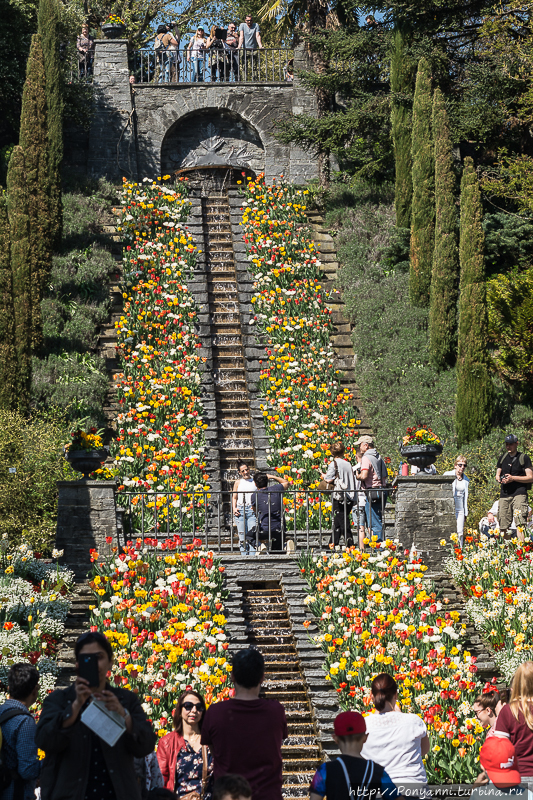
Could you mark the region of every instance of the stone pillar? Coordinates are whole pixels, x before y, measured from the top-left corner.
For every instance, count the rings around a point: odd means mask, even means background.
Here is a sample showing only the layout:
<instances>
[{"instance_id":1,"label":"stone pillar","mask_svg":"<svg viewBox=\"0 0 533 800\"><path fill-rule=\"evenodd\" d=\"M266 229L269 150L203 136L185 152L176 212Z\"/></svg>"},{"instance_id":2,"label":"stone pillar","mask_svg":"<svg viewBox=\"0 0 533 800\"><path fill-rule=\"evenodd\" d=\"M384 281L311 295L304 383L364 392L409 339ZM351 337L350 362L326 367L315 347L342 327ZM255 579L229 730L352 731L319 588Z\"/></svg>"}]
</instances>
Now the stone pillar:
<instances>
[{"instance_id":1,"label":"stone pillar","mask_svg":"<svg viewBox=\"0 0 533 800\"><path fill-rule=\"evenodd\" d=\"M455 476L431 475L420 473L416 475L399 476L397 480L398 489L395 506L395 538L399 539L403 546L410 549L414 543L417 551L432 571L442 571L443 560L448 556L448 548L440 546L440 540L444 538L449 541L450 537L456 530L456 522L452 486Z\"/></svg>"},{"instance_id":2,"label":"stone pillar","mask_svg":"<svg viewBox=\"0 0 533 800\"><path fill-rule=\"evenodd\" d=\"M58 511L56 535L56 548L65 550L61 562L75 572L77 577L84 578L91 566L90 559L90 550L94 548L101 554L109 552L111 546L106 543L105 538L111 536L115 546L117 538L117 517L115 499L116 483L112 481L88 480L58 482Z\"/></svg>"},{"instance_id":3,"label":"stone pillar","mask_svg":"<svg viewBox=\"0 0 533 800\"><path fill-rule=\"evenodd\" d=\"M127 41L122 39L97 39L95 45L94 72L94 109L90 127L88 169L90 176L96 178L103 177L113 182L120 182L123 176L136 181L138 172L134 113L131 87L129 81L129 71Z\"/></svg>"},{"instance_id":4,"label":"stone pillar","mask_svg":"<svg viewBox=\"0 0 533 800\"><path fill-rule=\"evenodd\" d=\"M292 98L292 114L296 116L302 114L317 117L317 103L315 93L304 86L298 76L298 71L312 71L312 66L309 54L305 44L298 44L294 51L294 76ZM310 151L308 151L293 143L290 147L290 183L299 184L307 183L310 179L318 177L318 164L316 156Z\"/></svg>"}]
</instances>

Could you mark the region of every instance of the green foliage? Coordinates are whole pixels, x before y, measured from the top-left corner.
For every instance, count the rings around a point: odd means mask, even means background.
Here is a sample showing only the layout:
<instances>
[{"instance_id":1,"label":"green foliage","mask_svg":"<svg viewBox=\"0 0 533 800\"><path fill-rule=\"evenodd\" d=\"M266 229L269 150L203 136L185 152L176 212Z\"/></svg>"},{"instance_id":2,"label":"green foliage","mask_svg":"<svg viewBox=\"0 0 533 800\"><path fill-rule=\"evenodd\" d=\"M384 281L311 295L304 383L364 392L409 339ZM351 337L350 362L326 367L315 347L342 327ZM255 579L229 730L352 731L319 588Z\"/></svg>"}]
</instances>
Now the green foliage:
<instances>
[{"instance_id":1,"label":"green foliage","mask_svg":"<svg viewBox=\"0 0 533 800\"><path fill-rule=\"evenodd\" d=\"M19 400L19 409L24 412L28 410L31 381L32 323L30 256L30 232L27 189L25 175L24 154L21 146L16 146L13 151L10 161L7 178L8 200L8 214L10 227L11 257L11 266L13 285L15 338L18 369L18 379L17 392Z\"/></svg>"},{"instance_id":2,"label":"green foliage","mask_svg":"<svg viewBox=\"0 0 533 800\"><path fill-rule=\"evenodd\" d=\"M318 118L308 115L295 115L279 121L277 138L284 142L294 142L313 152L324 151L335 154L341 167L368 179L391 179L393 164L390 136L390 112L387 80L383 77L387 70L389 36L385 34L378 36L354 26L337 30L322 30L307 38L313 51L320 53L323 63L320 71L313 69L298 76L304 85L316 92L336 98L330 109L324 109Z\"/></svg>"},{"instance_id":3,"label":"green foliage","mask_svg":"<svg viewBox=\"0 0 533 800\"><path fill-rule=\"evenodd\" d=\"M395 174L396 178L395 193L395 205L396 225L400 228L410 228L411 223L412 185L411 127L412 120L411 112L414 71L412 59L407 51L406 42L406 34L398 28L394 33L391 60L391 74L390 78L391 98L391 122L395 161Z\"/></svg>"},{"instance_id":4,"label":"green foliage","mask_svg":"<svg viewBox=\"0 0 533 800\"><path fill-rule=\"evenodd\" d=\"M17 543L23 538L40 551L49 552L54 542L57 508L57 494L56 481L61 480L72 480L77 478L64 458L62 452L63 444L69 440L69 431L59 414L52 412L28 419L14 412L0 410L0 536L7 531L11 543Z\"/></svg>"},{"instance_id":5,"label":"green foliage","mask_svg":"<svg viewBox=\"0 0 533 800\"><path fill-rule=\"evenodd\" d=\"M99 217L115 197L116 188L102 182L85 188L86 194L79 192L66 192L63 196L63 241L61 254L54 256L49 283L41 305L43 320L44 345L42 354L33 359L32 405L39 409L54 407L60 409L66 419L73 421L84 416L89 416L92 424L99 426L103 423L102 410L108 388L108 381L104 360L94 352L97 342L99 328L108 318L110 309L109 285L116 270L116 263L113 257L99 242L105 239L99 227Z\"/></svg>"},{"instance_id":6,"label":"green foliage","mask_svg":"<svg viewBox=\"0 0 533 800\"><path fill-rule=\"evenodd\" d=\"M457 215L455 199L455 175L453 167L453 155L446 110L442 93L437 88L434 93L432 126L434 138L435 176L435 243L433 257L430 297L429 326L429 343L432 360L437 369L442 369L455 362L459 262L457 243Z\"/></svg>"},{"instance_id":7,"label":"green foliage","mask_svg":"<svg viewBox=\"0 0 533 800\"><path fill-rule=\"evenodd\" d=\"M435 164L431 125L432 107L431 69L427 59L421 58L418 67L413 104L412 137L412 174L413 188L411 226L410 267L410 297L412 305L427 307L429 303L432 264L434 247L435 205L434 189L435 183Z\"/></svg>"},{"instance_id":8,"label":"green foliage","mask_svg":"<svg viewBox=\"0 0 533 800\"><path fill-rule=\"evenodd\" d=\"M18 406L17 393L17 367L14 322L13 283L12 279L10 259L10 240L9 223L6 200L4 196L0 196L0 409L14 409Z\"/></svg>"},{"instance_id":9,"label":"green foliage","mask_svg":"<svg viewBox=\"0 0 533 800\"><path fill-rule=\"evenodd\" d=\"M0 30L0 146L17 142L21 105L22 89L25 79L27 58L30 46L31 36L36 30L37 0L0 0L0 18L2 22ZM5 171L0 177L0 183L5 184L6 176Z\"/></svg>"},{"instance_id":10,"label":"green foliage","mask_svg":"<svg viewBox=\"0 0 533 800\"><path fill-rule=\"evenodd\" d=\"M13 150L14 145L10 144L11 145L7 145L0 149L0 186L5 186L7 177L7 171L8 167L9 159Z\"/></svg>"},{"instance_id":11,"label":"green foliage","mask_svg":"<svg viewBox=\"0 0 533 800\"><path fill-rule=\"evenodd\" d=\"M27 200L29 232L28 268L30 277L31 295L31 325L32 351L38 352L42 344L42 322L40 304L50 271L51 263L50 192L48 160L48 144L46 98L44 60L40 36L36 34L32 37L32 41L23 93L20 134L20 145L24 154L24 177Z\"/></svg>"},{"instance_id":12,"label":"green foliage","mask_svg":"<svg viewBox=\"0 0 533 800\"><path fill-rule=\"evenodd\" d=\"M459 446L480 438L487 432L491 421L493 409L493 391L487 350L488 340L488 324L483 247L482 212L479 185L472 158L466 158L461 185L460 254L460 279L457 378L456 429Z\"/></svg>"},{"instance_id":13,"label":"green foliage","mask_svg":"<svg viewBox=\"0 0 533 800\"><path fill-rule=\"evenodd\" d=\"M351 192L344 186L334 186L327 199L328 209L325 222L336 231L337 250L342 269L339 281L348 313L354 324L353 343L356 355L355 379L361 395L362 406L375 434L380 452L392 458L393 466L399 463L398 440L413 420L424 420L444 441L444 452L437 464L439 472L452 468L456 454L464 451L469 463L467 474L471 481L469 526L476 525L499 494L499 487L494 483L495 467L506 432L514 430L528 449L532 447L533 411L532 406L516 405L505 386L497 384L494 415L495 427L480 439L458 447L455 428L456 372L454 368L438 372L431 363L426 330L428 311L410 306L407 271L394 263L400 256L393 239L395 232L391 193L374 186L358 183ZM391 259L391 248L396 257Z\"/></svg>"},{"instance_id":14,"label":"green foliage","mask_svg":"<svg viewBox=\"0 0 533 800\"><path fill-rule=\"evenodd\" d=\"M484 213L483 224L485 247L485 266L488 277L516 269L523 270L533 265L533 221L507 212L502 211L494 213Z\"/></svg>"},{"instance_id":15,"label":"green foliage","mask_svg":"<svg viewBox=\"0 0 533 800\"><path fill-rule=\"evenodd\" d=\"M391 244L395 233L394 212L390 196L376 206L376 193L371 190L365 193L359 185L352 208L342 213L331 211L327 218L341 226L337 236L337 251L342 268L339 280L348 313L354 322L353 344L357 357L355 375L365 413L370 421L381 451L392 458L394 464L399 463L398 441L402 432L415 420L422 419L445 440L453 439L453 424L455 397L455 378L453 370L438 374L430 362L427 334L427 310L410 306L409 298L409 278L407 272L390 261Z\"/></svg>"},{"instance_id":16,"label":"green foliage","mask_svg":"<svg viewBox=\"0 0 533 800\"><path fill-rule=\"evenodd\" d=\"M487 293L489 328L489 335L496 348L493 358L495 365L499 372L507 381L526 393L528 397L533 397L533 267L520 273L516 272L505 275L499 275L487 282Z\"/></svg>"},{"instance_id":17,"label":"green foliage","mask_svg":"<svg viewBox=\"0 0 533 800\"><path fill-rule=\"evenodd\" d=\"M99 425L103 423L102 411L109 384L104 360L91 353L82 354L74 351L52 354L40 359L34 358L32 391L33 401L36 408L42 410L54 406L58 408L65 422L72 422L82 417L88 417L92 425Z\"/></svg>"},{"instance_id":18,"label":"green foliage","mask_svg":"<svg viewBox=\"0 0 533 800\"><path fill-rule=\"evenodd\" d=\"M111 254L96 244L81 252L72 251L66 255L54 258L49 290L42 303L44 326L45 346L46 352L62 352L68 349L84 352L89 348L95 348L97 343L98 329L109 317L110 305L108 288L110 277L117 267Z\"/></svg>"},{"instance_id":19,"label":"green foliage","mask_svg":"<svg viewBox=\"0 0 533 800\"><path fill-rule=\"evenodd\" d=\"M61 166L63 155L63 115L62 76L59 55L59 35L58 31L59 15L57 0L40 0L38 15L38 31L41 38L44 58L44 71L46 87L47 135L47 168L48 172L49 218L51 244L54 249L59 248L61 240L62 211L61 194Z\"/></svg>"}]
</instances>

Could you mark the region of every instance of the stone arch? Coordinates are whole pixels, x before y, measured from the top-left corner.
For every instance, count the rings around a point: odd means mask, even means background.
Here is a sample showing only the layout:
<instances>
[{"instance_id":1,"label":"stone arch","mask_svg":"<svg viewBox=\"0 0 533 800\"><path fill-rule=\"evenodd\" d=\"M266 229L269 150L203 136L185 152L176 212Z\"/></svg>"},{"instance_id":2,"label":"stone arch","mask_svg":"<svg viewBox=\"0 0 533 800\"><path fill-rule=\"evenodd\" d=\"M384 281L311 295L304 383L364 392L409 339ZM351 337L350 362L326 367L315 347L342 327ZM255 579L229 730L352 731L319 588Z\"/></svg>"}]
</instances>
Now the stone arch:
<instances>
[{"instance_id":1,"label":"stone arch","mask_svg":"<svg viewBox=\"0 0 533 800\"><path fill-rule=\"evenodd\" d=\"M216 155L224 160L236 155L240 163L247 166L256 173L265 171L265 145L258 130L238 112L227 108L203 108L192 111L181 117L167 130L161 145L161 174L167 174L189 164L197 156L205 155L216 150Z\"/></svg>"}]
</instances>

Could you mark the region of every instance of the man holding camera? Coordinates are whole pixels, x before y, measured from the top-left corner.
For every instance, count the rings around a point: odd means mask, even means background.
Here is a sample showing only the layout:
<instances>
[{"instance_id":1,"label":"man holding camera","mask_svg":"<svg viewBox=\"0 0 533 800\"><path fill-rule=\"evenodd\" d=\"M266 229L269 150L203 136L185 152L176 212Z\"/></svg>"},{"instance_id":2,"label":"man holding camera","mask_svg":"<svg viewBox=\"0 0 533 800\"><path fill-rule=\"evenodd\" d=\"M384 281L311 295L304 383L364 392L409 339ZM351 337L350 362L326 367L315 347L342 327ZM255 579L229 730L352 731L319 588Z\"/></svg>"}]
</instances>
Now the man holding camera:
<instances>
[{"instance_id":1,"label":"man holding camera","mask_svg":"<svg viewBox=\"0 0 533 800\"><path fill-rule=\"evenodd\" d=\"M496 481L501 485L498 513L501 532L507 533L510 528L514 518L516 518L518 541L524 541L524 533L523 528L527 520L528 504L527 492L529 484L533 483L533 465L529 456L518 451L518 438L513 433L505 437L506 453L502 454L497 462Z\"/></svg>"}]
</instances>

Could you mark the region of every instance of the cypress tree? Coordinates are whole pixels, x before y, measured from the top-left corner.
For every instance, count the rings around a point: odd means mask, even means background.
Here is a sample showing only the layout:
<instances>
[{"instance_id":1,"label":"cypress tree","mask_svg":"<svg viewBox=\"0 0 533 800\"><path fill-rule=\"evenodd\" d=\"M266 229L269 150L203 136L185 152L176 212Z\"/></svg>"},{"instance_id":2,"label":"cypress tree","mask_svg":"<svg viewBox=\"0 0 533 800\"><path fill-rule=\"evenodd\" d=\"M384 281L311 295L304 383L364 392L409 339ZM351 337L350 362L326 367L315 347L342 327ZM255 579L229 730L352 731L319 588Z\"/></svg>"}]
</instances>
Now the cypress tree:
<instances>
[{"instance_id":1,"label":"cypress tree","mask_svg":"<svg viewBox=\"0 0 533 800\"><path fill-rule=\"evenodd\" d=\"M410 98L412 89L413 71L412 63L406 51L406 34L399 29L394 32L390 79L392 96L391 115L392 136L395 160L395 204L396 226L402 228L410 228L411 221L412 185L411 128L411 102Z\"/></svg>"},{"instance_id":2,"label":"cypress tree","mask_svg":"<svg viewBox=\"0 0 533 800\"><path fill-rule=\"evenodd\" d=\"M28 258L31 287L31 313L32 349L37 352L42 343L42 331L41 302L51 269L50 189L48 163L48 144L44 60L40 36L36 33L32 38L23 93L19 143L24 153L24 178L27 190L30 246Z\"/></svg>"},{"instance_id":3,"label":"cypress tree","mask_svg":"<svg viewBox=\"0 0 533 800\"><path fill-rule=\"evenodd\" d=\"M48 162L50 205L50 231L52 247L58 249L61 241L62 227L61 166L63 155L63 104L61 70L59 55L59 35L58 31L59 13L57 0L40 0L38 12L38 31L40 35L44 57L44 65L46 85L47 122L49 151Z\"/></svg>"},{"instance_id":4,"label":"cypress tree","mask_svg":"<svg viewBox=\"0 0 533 800\"><path fill-rule=\"evenodd\" d=\"M434 157L431 127L432 105L431 73L430 66L425 58L421 58L418 67L413 105L412 136L412 173L413 187L411 225L410 260L410 300L413 305L425 307L429 304L432 265L434 245L435 208L434 187Z\"/></svg>"},{"instance_id":5,"label":"cypress tree","mask_svg":"<svg viewBox=\"0 0 533 800\"><path fill-rule=\"evenodd\" d=\"M0 197L0 409L15 410L18 404L17 391L17 361L15 343L13 288L10 258L10 243L9 222L5 197Z\"/></svg>"},{"instance_id":6,"label":"cypress tree","mask_svg":"<svg viewBox=\"0 0 533 800\"><path fill-rule=\"evenodd\" d=\"M430 298L429 327L430 353L434 364L439 370L455 362L459 260L457 241L457 218L454 193L455 185L455 176L453 168L453 154L447 113L442 92L437 88L434 93L432 126L434 141L435 175L435 243L433 257Z\"/></svg>"},{"instance_id":7,"label":"cypress tree","mask_svg":"<svg viewBox=\"0 0 533 800\"><path fill-rule=\"evenodd\" d=\"M484 259L484 238L482 226L482 211L479 185L472 158L465 158L461 187L460 214L460 241L459 245L460 277L457 376L456 431L459 446L481 437L486 431L490 423L493 405L493 393L487 349L488 335L488 315L487 310Z\"/></svg>"},{"instance_id":8,"label":"cypress tree","mask_svg":"<svg viewBox=\"0 0 533 800\"><path fill-rule=\"evenodd\" d=\"M21 146L16 146L10 158L7 179L8 201L8 212L11 244L10 253L14 306L14 334L18 373L17 387L19 410L26 412L29 406L31 383L32 335L32 323L30 257L30 243L29 202L24 161L24 153Z\"/></svg>"}]
</instances>

